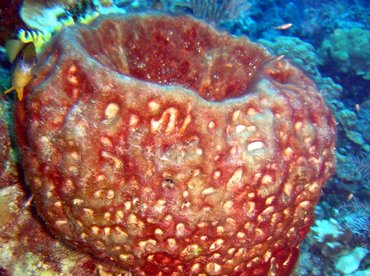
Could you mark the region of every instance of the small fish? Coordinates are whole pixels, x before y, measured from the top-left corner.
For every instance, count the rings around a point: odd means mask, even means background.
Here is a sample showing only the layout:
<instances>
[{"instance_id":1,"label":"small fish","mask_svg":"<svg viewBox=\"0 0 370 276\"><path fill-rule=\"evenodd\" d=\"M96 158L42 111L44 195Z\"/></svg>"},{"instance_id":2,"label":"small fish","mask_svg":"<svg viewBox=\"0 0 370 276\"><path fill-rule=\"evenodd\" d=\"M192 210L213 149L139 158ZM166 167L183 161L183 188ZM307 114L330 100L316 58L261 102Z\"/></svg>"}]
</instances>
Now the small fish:
<instances>
[{"instance_id":1,"label":"small fish","mask_svg":"<svg viewBox=\"0 0 370 276\"><path fill-rule=\"evenodd\" d=\"M22 204L23 206L23 208L25 208L29 207L32 203L34 195L32 195Z\"/></svg>"},{"instance_id":2,"label":"small fish","mask_svg":"<svg viewBox=\"0 0 370 276\"><path fill-rule=\"evenodd\" d=\"M277 26L272 29L279 30L285 30L291 27L292 27L293 24L291 23L287 23L279 26Z\"/></svg>"},{"instance_id":3,"label":"small fish","mask_svg":"<svg viewBox=\"0 0 370 276\"><path fill-rule=\"evenodd\" d=\"M347 198L347 202L351 200L352 200L352 199L354 195L351 193L350 192Z\"/></svg>"},{"instance_id":4,"label":"small fish","mask_svg":"<svg viewBox=\"0 0 370 276\"><path fill-rule=\"evenodd\" d=\"M276 60L276 61L280 61L281 60L285 57L285 55L281 55L277 57Z\"/></svg>"},{"instance_id":5,"label":"small fish","mask_svg":"<svg viewBox=\"0 0 370 276\"><path fill-rule=\"evenodd\" d=\"M9 59L12 64L12 87L5 91L4 94L7 94L15 90L17 94L18 99L21 100L23 99L23 92L24 88L31 80L33 76L33 70L36 64L37 60L35 47L32 42L24 44L24 43L18 40L10 40L5 44Z\"/></svg>"}]
</instances>

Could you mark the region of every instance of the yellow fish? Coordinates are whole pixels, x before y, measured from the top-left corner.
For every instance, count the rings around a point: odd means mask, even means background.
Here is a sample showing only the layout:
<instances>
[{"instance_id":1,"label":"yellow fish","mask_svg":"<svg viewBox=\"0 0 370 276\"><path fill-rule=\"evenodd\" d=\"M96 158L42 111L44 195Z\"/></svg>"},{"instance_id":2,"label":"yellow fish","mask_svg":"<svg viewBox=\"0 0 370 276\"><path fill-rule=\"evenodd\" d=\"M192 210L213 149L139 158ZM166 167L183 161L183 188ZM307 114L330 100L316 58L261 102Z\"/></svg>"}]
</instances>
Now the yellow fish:
<instances>
[{"instance_id":1,"label":"yellow fish","mask_svg":"<svg viewBox=\"0 0 370 276\"><path fill-rule=\"evenodd\" d=\"M21 100L23 99L23 92L24 88L31 80L33 76L33 70L35 66L37 61L36 50L34 45L32 42L24 44L24 43L18 40L10 40L5 44L9 59L12 64L12 87L5 91L4 94L7 94L15 90L17 94L18 99Z\"/></svg>"}]
</instances>

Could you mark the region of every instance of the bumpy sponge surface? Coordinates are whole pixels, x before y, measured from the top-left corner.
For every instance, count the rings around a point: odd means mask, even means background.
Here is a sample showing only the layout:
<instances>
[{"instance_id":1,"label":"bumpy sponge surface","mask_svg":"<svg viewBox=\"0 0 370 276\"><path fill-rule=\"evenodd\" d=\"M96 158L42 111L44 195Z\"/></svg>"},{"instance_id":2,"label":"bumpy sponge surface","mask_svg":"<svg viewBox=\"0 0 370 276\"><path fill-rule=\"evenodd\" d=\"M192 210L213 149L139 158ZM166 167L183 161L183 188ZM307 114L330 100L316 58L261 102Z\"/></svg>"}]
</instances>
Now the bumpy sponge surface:
<instances>
[{"instance_id":1,"label":"bumpy sponge surface","mask_svg":"<svg viewBox=\"0 0 370 276\"><path fill-rule=\"evenodd\" d=\"M313 83L304 73L281 57L276 58L245 38L234 38L190 17L173 17L157 15L137 15L128 17L109 17L94 21L90 26L75 26L61 32L40 59L35 78L27 88L25 101L16 104L15 112L17 141L21 152L25 174L33 193L36 207L51 232L66 243L103 261L109 261L138 275L187 275L205 273L212 275L264 275L268 272L282 275L291 271L297 258L300 242L305 236L313 220L313 211L322 187L334 170L335 121Z\"/></svg>"}]
</instances>

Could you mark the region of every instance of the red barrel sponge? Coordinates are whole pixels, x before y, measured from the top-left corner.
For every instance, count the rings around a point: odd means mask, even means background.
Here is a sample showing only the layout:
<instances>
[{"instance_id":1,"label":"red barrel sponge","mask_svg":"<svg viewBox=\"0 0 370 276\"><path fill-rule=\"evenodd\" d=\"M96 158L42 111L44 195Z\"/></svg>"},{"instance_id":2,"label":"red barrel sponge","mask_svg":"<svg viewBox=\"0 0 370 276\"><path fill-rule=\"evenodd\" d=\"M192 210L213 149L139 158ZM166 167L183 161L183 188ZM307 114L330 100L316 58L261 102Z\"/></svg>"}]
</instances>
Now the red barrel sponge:
<instances>
[{"instance_id":1,"label":"red barrel sponge","mask_svg":"<svg viewBox=\"0 0 370 276\"><path fill-rule=\"evenodd\" d=\"M56 237L79 250L89 253L98 260L120 266L136 275L197 275L202 273L213 275L285 275L293 269L300 245L313 221L313 212L323 186L334 170L335 121L313 82L300 70L282 57L277 58L245 38L236 38L216 30L204 23L187 16L132 15L104 17L87 26L76 26L62 31L40 58L34 79L26 89L26 99L15 106L16 133L25 175L33 193L36 208L48 228Z\"/></svg>"}]
</instances>

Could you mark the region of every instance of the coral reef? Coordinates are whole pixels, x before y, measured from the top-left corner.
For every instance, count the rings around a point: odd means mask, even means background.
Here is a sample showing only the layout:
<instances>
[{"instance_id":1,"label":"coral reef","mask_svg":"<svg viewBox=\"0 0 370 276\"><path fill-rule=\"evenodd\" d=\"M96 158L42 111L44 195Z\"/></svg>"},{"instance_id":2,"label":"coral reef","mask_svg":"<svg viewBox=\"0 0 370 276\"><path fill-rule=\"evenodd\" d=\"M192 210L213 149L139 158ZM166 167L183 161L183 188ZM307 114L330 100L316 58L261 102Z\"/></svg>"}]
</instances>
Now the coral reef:
<instances>
[{"instance_id":1,"label":"coral reef","mask_svg":"<svg viewBox=\"0 0 370 276\"><path fill-rule=\"evenodd\" d=\"M189 9L195 17L199 18L204 19L208 22L215 25L219 25L223 22L230 21L239 17L249 10L251 4L246 0L196 0L174 1L162 0L162 9L163 9L172 13L178 13L185 10L185 8Z\"/></svg>"},{"instance_id":2,"label":"coral reef","mask_svg":"<svg viewBox=\"0 0 370 276\"><path fill-rule=\"evenodd\" d=\"M351 29L338 29L326 39L322 43L320 51L323 60L322 64L335 64L335 68L341 72L348 74L354 74L360 76L366 80L370 80L370 31L358 28L353 28Z\"/></svg>"},{"instance_id":3,"label":"coral reef","mask_svg":"<svg viewBox=\"0 0 370 276\"><path fill-rule=\"evenodd\" d=\"M370 251L365 248L359 247L356 247L355 249L345 255L341 256L337 261L335 265L336 270L343 275L347 275L355 272L359 267L362 260L369 252ZM366 274L370 273L368 269Z\"/></svg>"},{"instance_id":4,"label":"coral reef","mask_svg":"<svg viewBox=\"0 0 370 276\"><path fill-rule=\"evenodd\" d=\"M284 55L301 68L312 78L318 86L320 92L324 97L326 101L334 112L335 114L344 108L344 106L340 104L339 100L343 90L341 86L333 81L333 79L329 77L323 77L319 71L320 59L312 45L296 37L286 36L276 36L273 40L261 39L258 41L265 46L275 54L278 55Z\"/></svg>"},{"instance_id":5,"label":"coral reef","mask_svg":"<svg viewBox=\"0 0 370 276\"><path fill-rule=\"evenodd\" d=\"M367 202L361 202L355 198L340 208L340 211L343 216L340 220L347 230L351 232L354 235L358 235L364 238L369 234L370 228L369 230L370 222L370 207Z\"/></svg>"},{"instance_id":6,"label":"coral reef","mask_svg":"<svg viewBox=\"0 0 370 276\"><path fill-rule=\"evenodd\" d=\"M232 18L210 17L205 5L201 9L193 10L192 5L202 1L134 0L54 0L50 1L34 0L20 1L0 1L0 45L10 38L18 37L23 41L35 41L40 54L46 42L61 30L77 23L90 21L98 14L120 13L155 10L172 14L191 14L207 20L215 19L217 27L237 35L243 34L254 40L259 40L277 56L283 55L305 71L316 82L319 91L332 110L337 121L337 170L334 176L324 187L321 198L315 212L316 222L308 236L301 245L300 259L294 275L345 275L345 269L357 261L356 270L346 275L358 276L369 275L369 254L359 261L356 247L364 252L370 249L370 234L368 229L370 188L369 176L370 128L370 81L363 78L366 50L362 54L363 58L336 62L330 52L340 55L340 49L334 49L334 35L337 30L350 42L364 39L360 37L348 40L350 29L360 29L364 32L369 31L369 1L359 0L354 1L330 0L323 2L308 1L250 0L250 8ZM125 269L114 267L111 262L100 262L65 245L51 236L43 221L36 214L33 197L24 182L23 173L19 168L12 129L12 95L0 98L0 208L0 275L42 274L67 275L87 275L124 274ZM9 65L4 49L0 46L0 90L5 91L10 86ZM292 22L291 28L278 30L274 27ZM326 51L319 50L325 40ZM217 6L224 1L209 1ZM347 71L339 70L344 64ZM234 2L247 3L247 1L238 0ZM352 51L346 43L346 51Z\"/></svg>"},{"instance_id":7,"label":"coral reef","mask_svg":"<svg viewBox=\"0 0 370 276\"><path fill-rule=\"evenodd\" d=\"M26 89L25 100L15 105L15 129L25 174L34 195L33 201L48 229L66 243L103 261L110 261L135 273L171 272L220 274L241 273L265 274L269 271L278 274L288 273L293 269L300 244L313 221L313 211L322 187L334 171L335 124L330 112L310 79L283 58L276 58L244 38L233 38L189 17L140 16L102 18L88 26L76 26L62 31L42 56L34 79Z\"/></svg>"},{"instance_id":8,"label":"coral reef","mask_svg":"<svg viewBox=\"0 0 370 276\"><path fill-rule=\"evenodd\" d=\"M313 46L309 43L305 42L298 38L286 36L278 36L272 41L264 39L258 41L266 46L276 55L284 55L306 71L315 81L319 88L320 93L323 95L326 101L333 111L338 122L338 132L342 133L354 146L362 149L364 154L370 152L369 125L369 117L367 111L369 107L369 100L360 105L358 111L345 105L341 100L344 94L342 86L334 82L332 78L328 77L323 77L319 70L321 61ZM360 180L360 175L356 172L357 168L351 154L349 154L350 149L337 152L338 165L337 168L337 175L341 178L351 181ZM338 144L341 147L343 143L341 139Z\"/></svg>"},{"instance_id":9,"label":"coral reef","mask_svg":"<svg viewBox=\"0 0 370 276\"><path fill-rule=\"evenodd\" d=\"M0 215L0 275L44 275L48 274L55 275L59 274L70 275L92 275L99 270L95 265L93 260L88 256L76 252L71 255L71 249L57 241L45 228L29 205L30 199L19 178L18 181L0 189L0 206L1 210Z\"/></svg>"},{"instance_id":10,"label":"coral reef","mask_svg":"<svg viewBox=\"0 0 370 276\"><path fill-rule=\"evenodd\" d=\"M294 275L312 275L316 276L323 275L368 275L370 271L366 266L366 256L369 251L363 243L362 246L356 246L351 250L351 232L357 229L349 229L347 230L343 224L331 217L330 219L316 220L308 236L309 248L307 243L303 244L304 252L300 259L299 265ZM324 267L322 263L324 259L326 263ZM342 211L336 210L339 215Z\"/></svg>"},{"instance_id":11,"label":"coral reef","mask_svg":"<svg viewBox=\"0 0 370 276\"><path fill-rule=\"evenodd\" d=\"M279 36L271 40L261 39L258 41L270 49L277 55L285 55L291 59L292 59L294 63L304 69L310 76L316 80L321 77L317 67L319 63L319 58L315 53L314 48L311 44L307 43L296 37L288 36Z\"/></svg>"},{"instance_id":12,"label":"coral reef","mask_svg":"<svg viewBox=\"0 0 370 276\"><path fill-rule=\"evenodd\" d=\"M16 167L16 158L14 150L11 145L10 131L9 126L10 119L9 118L11 115L11 102L0 99L0 188L11 185L18 182L18 173Z\"/></svg>"}]
</instances>

